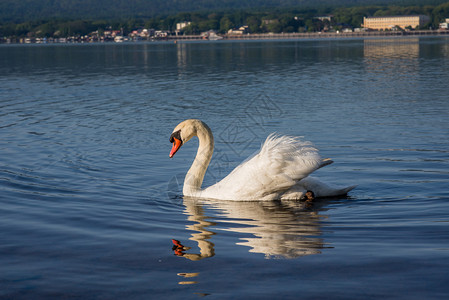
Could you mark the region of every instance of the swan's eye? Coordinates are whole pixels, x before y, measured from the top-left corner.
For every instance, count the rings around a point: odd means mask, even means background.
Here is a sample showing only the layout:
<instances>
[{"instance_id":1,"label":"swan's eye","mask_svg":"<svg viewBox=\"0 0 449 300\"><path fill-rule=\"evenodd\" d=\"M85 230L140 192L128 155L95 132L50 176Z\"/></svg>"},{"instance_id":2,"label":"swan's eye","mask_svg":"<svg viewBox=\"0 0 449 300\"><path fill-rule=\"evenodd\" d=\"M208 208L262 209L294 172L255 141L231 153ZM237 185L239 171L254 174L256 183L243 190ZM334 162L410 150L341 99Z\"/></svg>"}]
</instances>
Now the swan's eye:
<instances>
[{"instance_id":1,"label":"swan's eye","mask_svg":"<svg viewBox=\"0 0 449 300\"><path fill-rule=\"evenodd\" d=\"M179 130L177 131L172 133L170 137L170 143L174 143L174 139L178 139L178 140L182 141L181 136L181 130Z\"/></svg>"}]
</instances>

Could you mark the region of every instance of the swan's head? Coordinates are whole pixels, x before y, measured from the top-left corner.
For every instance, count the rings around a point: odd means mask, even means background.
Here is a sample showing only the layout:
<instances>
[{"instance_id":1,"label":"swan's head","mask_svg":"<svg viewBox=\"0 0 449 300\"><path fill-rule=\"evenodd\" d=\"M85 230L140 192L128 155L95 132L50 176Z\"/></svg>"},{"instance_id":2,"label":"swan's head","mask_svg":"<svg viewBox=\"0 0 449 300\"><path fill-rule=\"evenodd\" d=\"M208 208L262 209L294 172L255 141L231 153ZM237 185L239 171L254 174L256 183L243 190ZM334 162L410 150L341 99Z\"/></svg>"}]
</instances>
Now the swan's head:
<instances>
[{"instance_id":1,"label":"swan's head","mask_svg":"<svg viewBox=\"0 0 449 300\"><path fill-rule=\"evenodd\" d=\"M173 145L172 149L169 155L170 158L174 156L175 153L179 150L181 146L192 138L192 137L197 136L198 129L203 128L208 126L200 120L193 119L189 119L182 122L176 126L172 133L170 137L170 141Z\"/></svg>"}]
</instances>

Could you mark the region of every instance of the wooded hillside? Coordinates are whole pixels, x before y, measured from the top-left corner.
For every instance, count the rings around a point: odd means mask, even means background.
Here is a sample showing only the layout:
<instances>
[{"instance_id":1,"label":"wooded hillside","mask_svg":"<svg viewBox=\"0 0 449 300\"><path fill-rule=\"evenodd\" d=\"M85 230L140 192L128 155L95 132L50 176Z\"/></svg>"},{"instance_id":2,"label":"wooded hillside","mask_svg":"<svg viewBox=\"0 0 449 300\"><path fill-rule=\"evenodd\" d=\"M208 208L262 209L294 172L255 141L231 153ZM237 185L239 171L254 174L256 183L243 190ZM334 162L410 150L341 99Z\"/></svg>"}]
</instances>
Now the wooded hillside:
<instances>
[{"instance_id":1,"label":"wooded hillside","mask_svg":"<svg viewBox=\"0 0 449 300\"><path fill-rule=\"evenodd\" d=\"M117 19L161 16L162 15L171 15L181 12L202 12L206 11L213 12L231 10L249 10L273 8L290 8L303 9L312 8L320 10L339 7L375 5L397 5L402 6L421 5L437 5L446 1L440 0L336 0L223 0L126 0L0 0L0 23L10 22L17 23L29 21L57 19Z\"/></svg>"}]
</instances>

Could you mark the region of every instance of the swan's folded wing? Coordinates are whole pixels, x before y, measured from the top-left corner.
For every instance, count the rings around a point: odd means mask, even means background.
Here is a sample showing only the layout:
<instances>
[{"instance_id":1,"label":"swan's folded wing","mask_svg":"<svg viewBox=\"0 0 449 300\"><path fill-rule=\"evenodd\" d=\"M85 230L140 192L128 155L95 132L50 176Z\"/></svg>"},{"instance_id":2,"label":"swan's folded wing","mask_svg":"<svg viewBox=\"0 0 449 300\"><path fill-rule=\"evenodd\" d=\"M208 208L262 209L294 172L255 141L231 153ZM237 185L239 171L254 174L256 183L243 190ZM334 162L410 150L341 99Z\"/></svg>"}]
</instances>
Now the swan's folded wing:
<instances>
[{"instance_id":1,"label":"swan's folded wing","mask_svg":"<svg viewBox=\"0 0 449 300\"><path fill-rule=\"evenodd\" d=\"M255 155L235 168L230 174L221 181L203 191L203 196L213 198L218 196L222 199L235 200L266 200L279 199L281 194L285 191L317 169L332 162L328 160L322 160L316 148L314 148L310 142L303 141L296 137L270 135L262 146L260 151Z\"/></svg>"}]
</instances>

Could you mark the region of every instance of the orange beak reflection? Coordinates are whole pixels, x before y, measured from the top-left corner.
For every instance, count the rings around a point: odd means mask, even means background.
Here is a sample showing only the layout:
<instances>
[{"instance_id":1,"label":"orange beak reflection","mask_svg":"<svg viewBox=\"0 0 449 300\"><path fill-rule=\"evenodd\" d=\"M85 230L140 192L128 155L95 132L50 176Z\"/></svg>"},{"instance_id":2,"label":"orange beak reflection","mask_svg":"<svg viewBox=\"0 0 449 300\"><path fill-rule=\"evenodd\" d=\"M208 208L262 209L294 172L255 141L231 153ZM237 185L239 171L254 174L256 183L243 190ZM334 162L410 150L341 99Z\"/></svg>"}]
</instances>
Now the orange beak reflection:
<instances>
[{"instance_id":1,"label":"orange beak reflection","mask_svg":"<svg viewBox=\"0 0 449 300\"><path fill-rule=\"evenodd\" d=\"M170 158L172 158L177 151L178 151L182 144L181 140L177 139L178 138L173 138L173 146L169 155Z\"/></svg>"}]
</instances>

